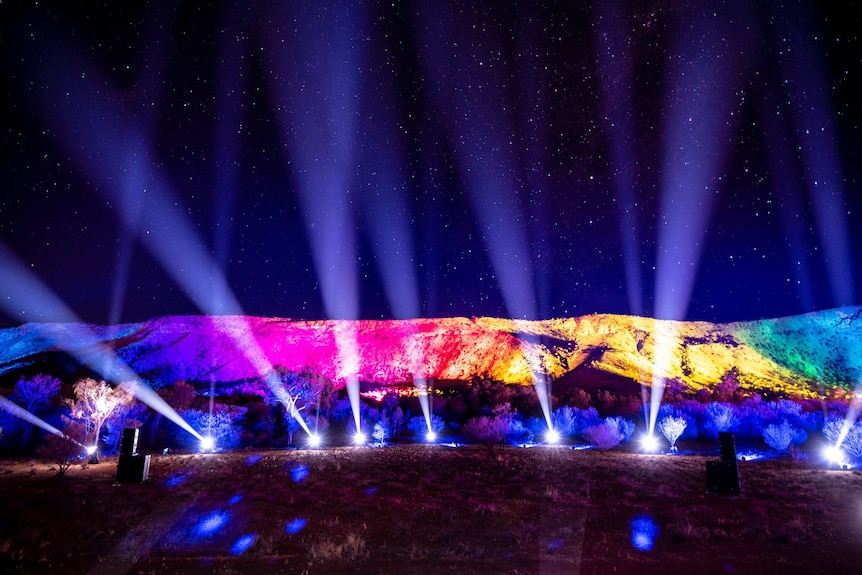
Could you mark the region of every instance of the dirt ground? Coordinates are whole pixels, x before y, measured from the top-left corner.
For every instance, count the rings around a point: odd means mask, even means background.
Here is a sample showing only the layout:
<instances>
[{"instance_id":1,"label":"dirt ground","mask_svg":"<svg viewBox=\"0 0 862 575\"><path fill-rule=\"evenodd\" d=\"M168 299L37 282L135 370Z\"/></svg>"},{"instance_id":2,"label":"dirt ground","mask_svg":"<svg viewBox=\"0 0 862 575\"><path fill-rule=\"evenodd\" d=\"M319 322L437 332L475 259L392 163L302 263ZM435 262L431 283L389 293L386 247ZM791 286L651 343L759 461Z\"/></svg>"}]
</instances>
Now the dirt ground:
<instances>
[{"instance_id":1,"label":"dirt ground","mask_svg":"<svg viewBox=\"0 0 862 575\"><path fill-rule=\"evenodd\" d=\"M827 470L817 461L771 460L740 462L742 492L739 496L707 493L705 457L652 455L545 447L526 449L415 445L384 448L340 448L311 451L250 450L203 455L152 455L149 482L116 485L116 458L89 467L73 466L63 479L42 462L0 461L0 573L56 573L109 575L128 574L347 573L507 573L516 574L699 573L827 573L831 575L862 572L862 472Z\"/></svg>"}]
</instances>

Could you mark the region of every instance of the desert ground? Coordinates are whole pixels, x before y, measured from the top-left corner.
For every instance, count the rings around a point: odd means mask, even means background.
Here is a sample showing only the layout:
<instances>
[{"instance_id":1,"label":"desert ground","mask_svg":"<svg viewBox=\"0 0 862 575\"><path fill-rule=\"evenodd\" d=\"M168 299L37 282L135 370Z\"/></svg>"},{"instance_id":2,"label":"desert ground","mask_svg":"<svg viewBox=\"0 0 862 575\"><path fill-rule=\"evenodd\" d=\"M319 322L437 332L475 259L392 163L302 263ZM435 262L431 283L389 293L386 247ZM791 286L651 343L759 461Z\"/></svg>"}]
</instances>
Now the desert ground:
<instances>
[{"instance_id":1,"label":"desert ground","mask_svg":"<svg viewBox=\"0 0 862 575\"><path fill-rule=\"evenodd\" d=\"M741 495L721 495L707 491L704 455L646 455L623 451L574 450L564 447L448 447L440 445L407 445L382 448L343 447L317 450L242 450L209 454L152 454L149 480L141 484L116 483L117 459L107 458L96 465L75 465L61 478L50 464L34 460L0 461L0 573L139 574L340 573L509 573L513 574L710 573L859 573L862 567L862 471L829 469L815 458L740 461Z\"/></svg>"}]
</instances>

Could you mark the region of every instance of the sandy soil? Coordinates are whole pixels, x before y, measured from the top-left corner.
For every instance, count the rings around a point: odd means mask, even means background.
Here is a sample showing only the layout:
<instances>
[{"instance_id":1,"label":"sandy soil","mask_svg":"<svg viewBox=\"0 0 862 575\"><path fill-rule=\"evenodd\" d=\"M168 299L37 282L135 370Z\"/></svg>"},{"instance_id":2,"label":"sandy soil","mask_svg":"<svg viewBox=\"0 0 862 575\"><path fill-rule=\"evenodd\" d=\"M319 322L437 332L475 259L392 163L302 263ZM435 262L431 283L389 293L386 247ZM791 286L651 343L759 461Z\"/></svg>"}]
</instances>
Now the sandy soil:
<instances>
[{"instance_id":1,"label":"sandy soil","mask_svg":"<svg viewBox=\"0 0 862 575\"><path fill-rule=\"evenodd\" d=\"M533 574L682 573L859 573L862 566L862 472L827 470L814 461L771 460L740 462L743 492L738 496L706 493L705 456L649 456L620 452L576 451L563 448L449 448L441 446L400 446L383 449L341 448L312 451L242 451L204 455L153 455L148 483L116 485L116 459L84 468L75 466L59 479L49 465L38 462L0 461L0 573L140 574L265 573L528 573Z\"/></svg>"}]
</instances>

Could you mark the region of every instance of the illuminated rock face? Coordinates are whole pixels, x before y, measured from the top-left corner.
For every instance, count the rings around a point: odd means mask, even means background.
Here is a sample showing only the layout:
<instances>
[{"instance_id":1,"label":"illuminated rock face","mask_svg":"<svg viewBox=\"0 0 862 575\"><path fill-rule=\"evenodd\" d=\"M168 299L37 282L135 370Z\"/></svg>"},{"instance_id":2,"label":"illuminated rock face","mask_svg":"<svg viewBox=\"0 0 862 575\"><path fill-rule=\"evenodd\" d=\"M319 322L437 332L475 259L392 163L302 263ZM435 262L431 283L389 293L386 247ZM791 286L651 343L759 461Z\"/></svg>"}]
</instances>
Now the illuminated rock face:
<instances>
[{"instance_id":1,"label":"illuminated rock face","mask_svg":"<svg viewBox=\"0 0 862 575\"><path fill-rule=\"evenodd\" d=\"M650 385L654 378L675 378L691 391L714 387L733 369L743 390L812 396L820 390L838 387L852 388L862 373L862 308L842 308L795 317L730 324L662 321L631 316L599 315L540 321L528 321L490 318L454 318L393 321L292 321L287 319L235 316L212 317L202 316L165 317L138 324L111 326L88 326L94 339L107 344L136 372L156 385L177 380L231 382L259 377L274 366L294 371L310 370L333 380L340 388L350 376L379 387L408 384L421 379L466 381L475 378L486 378L517 385L531 385L536 377L557 378L583 367ZM52 352L54 336L67 328L62 324L30 324L0 331L0 373L12 374Z\"/></svg>"}]
</instances>

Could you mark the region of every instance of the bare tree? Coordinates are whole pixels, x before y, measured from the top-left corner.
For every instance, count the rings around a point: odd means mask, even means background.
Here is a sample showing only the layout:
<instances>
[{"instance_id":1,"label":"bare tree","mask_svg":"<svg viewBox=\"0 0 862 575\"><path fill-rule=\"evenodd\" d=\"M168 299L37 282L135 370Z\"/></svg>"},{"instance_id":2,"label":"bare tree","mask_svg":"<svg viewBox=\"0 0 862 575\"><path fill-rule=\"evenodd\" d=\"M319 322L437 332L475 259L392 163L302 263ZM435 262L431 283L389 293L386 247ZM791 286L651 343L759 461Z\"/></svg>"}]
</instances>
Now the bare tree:
<instances>
[{"instance_id":1,"label":"bare tree","mask_svg":"<svg viewBox=\"0 0 862 575\"><path fill-rule=\"evenodd\" d=\"M16 384L10 399L29 412L34 414L56 396L60 389L61 383L59 379L49 375L39 374L29 379L21 378ZM23 433L21 440L21 448L24 449L29 441L33 426L32 422L24 421Z\"/></svg>"},{"instance_id":2,"label":"bare tree","mask_svg":"<svg viewBox=\"0 0 862 575\"><path fill-rule=\"evenodd\" d=\"M309 408L319 407L324 408L329 405L321 405L321 402L328 402L332 384L329 380L308 370L297 372L288 371L276 366L275 373L277 387L272 394L265 397L264 401L269 405L283 405L285 413L285 423L288 434L288 443L293 444L293 435L299 428L300 413Z\"/></svg>"},{"instance_id":3,"label":"bare tree","mask_svg":"<svg viewBox=\"0 0 862 575\"><path fill-rule=\"evenodd\" d=\"M75 462L82 453L82 446L86 431L84 422L75 420L63 415L64 426L62 435L52 434L47 434L44 442L36 451L38 456L56 465L57 474L62 477Z\"/></svg>"},{"instance_id":4,"label":"bare tree","mask_svg":"<svg viewBox=\"0 0 862 575\"><path fill-rule=\"evenodd\" d=\"M105 382L87 378L78 381L74 387L75 400L67 399L66 402L70 409L71 417L85 423L86 428L84 440L85 445L97 445L102 427L106 421L116 413L118 409L132 401L134 397L135 382L125 382L113 388Z\"/></svg>"}]
</instances>

